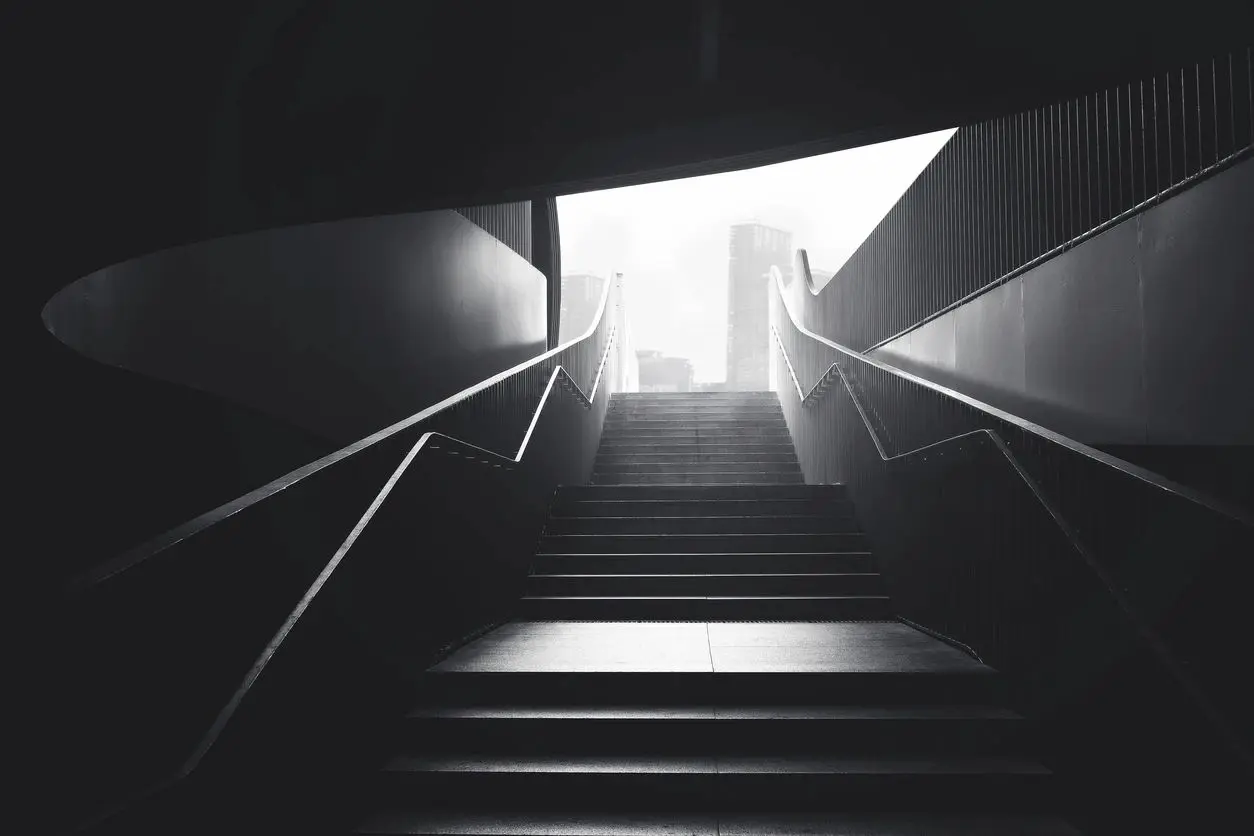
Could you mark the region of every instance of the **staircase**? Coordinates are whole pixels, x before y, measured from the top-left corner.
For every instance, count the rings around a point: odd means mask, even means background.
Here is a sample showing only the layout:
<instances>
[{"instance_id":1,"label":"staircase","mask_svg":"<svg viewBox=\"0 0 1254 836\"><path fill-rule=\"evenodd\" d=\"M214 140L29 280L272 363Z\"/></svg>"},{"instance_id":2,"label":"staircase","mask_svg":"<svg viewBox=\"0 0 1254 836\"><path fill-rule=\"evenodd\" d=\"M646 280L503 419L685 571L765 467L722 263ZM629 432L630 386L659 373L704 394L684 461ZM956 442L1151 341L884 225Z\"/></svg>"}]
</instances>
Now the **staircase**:
<instances>
[{"instance_id":1,"label":"staircase","mask_svg":"<svg viewBox=\"0 0 1254 836\"><path fill-rule=\"evenodd\" d=\"M563 487L557 494L519 615L533 619L664 620L853 620L890 618L888 601L851 507L840 486L805 486L779 403L772 393L621 395L611 401L590 486Z\"/></svg>"},{"instance_id":2,"label":"staircase","mask_svg":"<svg viewBox=\"0 0 1254 836\"><path fill-rule=\"evenodd\" d=\"M590 485L559 489L515 620L464 647L422 675L422 698L398 731L398 752L377 777L376 811L356 831L362 834L906 834L1075 833L1051 813L1050 772L1034 759L1023 719L1006 708L1000 675L956 648L895 620L867 542L842 485L805 485L775 395L768 393L614 395Z\"/></svg>"},{"instance_id":3,"label":"staircase","mask_svg":"<svg viewBox=\"0 0 1254 836\"><path fill-rule=\"evenodd\" d=\"M804 482L780 405L773 393L619 394L612 399L606 416L600 448L591 481L592 485L617 485L748 484L757 485L800 484Z\"/></svg>"}]
</instances>

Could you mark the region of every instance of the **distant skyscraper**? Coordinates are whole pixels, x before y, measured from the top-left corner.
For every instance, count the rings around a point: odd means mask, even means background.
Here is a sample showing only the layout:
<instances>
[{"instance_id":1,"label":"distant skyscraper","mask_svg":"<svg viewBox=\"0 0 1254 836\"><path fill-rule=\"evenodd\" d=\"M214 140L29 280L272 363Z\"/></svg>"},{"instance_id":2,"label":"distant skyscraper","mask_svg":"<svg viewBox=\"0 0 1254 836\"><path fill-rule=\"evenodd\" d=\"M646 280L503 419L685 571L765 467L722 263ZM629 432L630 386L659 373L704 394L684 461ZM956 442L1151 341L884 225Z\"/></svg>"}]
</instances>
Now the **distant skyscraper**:
<instances>
[{"instance_id":1,"label":"distant skyscraper","mask_svg":"<svg viewBox=\"0 0 1254 836\"><path fill-rule=\"evenodd\" d=\"M563 344L582 335L593 322L604 287L604 279L590 274L568 274L561 277L561 298L558 343Z\"/></svg>"},{"instance_id":2,"label":"distant skyscraper","mask_svg":"<svg viewBox=\"0 0 1254 836\"><path fill-rule=\"evenodd\" d=\"M730 237L727 350L727 389L743 391L766 391L769 387L769 339L768 306L769 270L776 265L787 279L791 272L792 254L791 233L753 222L731 226Z\"/></svg>"}]
</instances>

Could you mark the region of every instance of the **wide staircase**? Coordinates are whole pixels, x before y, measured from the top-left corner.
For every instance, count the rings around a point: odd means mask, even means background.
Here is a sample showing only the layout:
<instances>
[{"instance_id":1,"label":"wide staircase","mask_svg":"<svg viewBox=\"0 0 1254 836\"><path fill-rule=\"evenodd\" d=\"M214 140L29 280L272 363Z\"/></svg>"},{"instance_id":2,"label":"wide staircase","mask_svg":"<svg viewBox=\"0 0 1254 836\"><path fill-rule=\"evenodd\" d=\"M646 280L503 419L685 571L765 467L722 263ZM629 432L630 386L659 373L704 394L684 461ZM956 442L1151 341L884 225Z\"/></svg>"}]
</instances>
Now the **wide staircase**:
<instances>
[{"instance_id":1,"label":"wide staircase","mask_svg":"<svg viewBox=\"0 0 1254 836\"><path fill-rule=\"evenodd\" d=\"M1035 760L1023 719L1006 708L1002 677L969 654L891 617L891 607L851 504L840 485L804 485L778 402L771 393L617 394L611 402L590 486L562 487L554 498L516 619L464 646L422 675L422 697L398 731L396 754L380 772L374 791L374 811L357 829L364 834L900 834L1059 834L1076 832L1054 814L1050 772Z\"/></svg>"}]
</instances>

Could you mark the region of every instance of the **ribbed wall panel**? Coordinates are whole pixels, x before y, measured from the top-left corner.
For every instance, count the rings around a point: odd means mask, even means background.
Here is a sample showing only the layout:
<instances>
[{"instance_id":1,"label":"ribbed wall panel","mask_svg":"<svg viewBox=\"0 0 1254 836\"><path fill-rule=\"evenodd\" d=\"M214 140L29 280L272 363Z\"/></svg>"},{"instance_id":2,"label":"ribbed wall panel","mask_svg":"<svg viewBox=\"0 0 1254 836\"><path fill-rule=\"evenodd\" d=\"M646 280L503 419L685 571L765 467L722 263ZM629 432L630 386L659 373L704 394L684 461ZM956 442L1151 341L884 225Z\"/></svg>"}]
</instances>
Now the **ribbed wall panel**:
<instances>
[{"instance_id":1,"label":"ribbed wall panel","mask_svg":"<svg viewBox=\"0 0 1254 836\"><path fill-rule=\"evenodd\" d=\"M530 201L456 208L457 212L487 231L528 260L533 263L532 227L532 205Z\"/></svg>"},{"instance_id":2,"label":"ribbed wall panel","mask_svg":"<svg viewBox=\"0 0 1254 836\"><path fill-rule=\"evenodd\" d=\"M841 343L862 351L893 337L1115 219L1221 165L1248 154L1254 141L1254 59L1250 49L1067 101L961 128L949 141L820 294L809 327Z\"/></svg>"},{"instance_id":3,"label":"ribbed wall panel","mask_svg":"<svg viewBox=\"0 0 1254 836\"><path fill-rule=\"evenodd\" d=\"M559 223L555 196L533 201L531 213L533 250L532 264L544 273L549 283L548 306L548 344L551 349L558 345L560 329L562 280Z\"/></svg>"}]
</instances>

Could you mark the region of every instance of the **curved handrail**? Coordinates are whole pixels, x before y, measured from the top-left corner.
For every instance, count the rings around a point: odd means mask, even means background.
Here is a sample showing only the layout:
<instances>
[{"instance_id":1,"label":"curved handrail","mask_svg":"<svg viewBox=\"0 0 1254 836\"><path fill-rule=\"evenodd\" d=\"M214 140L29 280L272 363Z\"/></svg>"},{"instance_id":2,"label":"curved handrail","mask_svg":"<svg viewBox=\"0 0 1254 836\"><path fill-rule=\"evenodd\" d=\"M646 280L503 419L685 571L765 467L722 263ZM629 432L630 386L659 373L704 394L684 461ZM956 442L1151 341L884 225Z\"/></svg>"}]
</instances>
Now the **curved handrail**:
<instances>
[{"instance_id":1,"label":"curved handrail","mask_svg":"<svg viewBox=\"0 0 1254 836\"><path fill-rule=\"evenodd\" d=\"M115 815L138 801L169 789L190 775L212 748L274 656L331 577L419 453L425 449L436 450L509 471L523 461L535 429L552 392L558 383L575 396L581 407L591 409L600 389L606 366L618 334L615 326L611 324L590 390L586 394L565 367L558 364L552 372L517 451L511 455L488 450L440 432L425 432L407 453L360 518L265 646L187 759L170 775L84 825L89 827ZM603 292L599 314L585 333L535 359L491 378L384 431L389 435L413 424L495 383L593 335L604 317L612 282L607 281ZM464 455L431 442L438 440L473 451ZM388 436L376 433L376 441Z\"/></svg>"},{"instance_id":2,"label":"curved handrail","mask_svg":"<svg viewBox=\"0 0 1254 836\"><path fill-rule=\"evenodd\" d=\"M261 501L331 466L444 411L505 379L526 369L544 362L592 335L603 319L613 281L606 281L596 316L583 334L518 365L501 372L349 445L277 478L250 492L201 514L128 550L98 566L77 575L70 580L67 589L71 594L109 579Z\"/></svg>"},{"instance_id":3,"label":"curved handrail","mask_svg":"<svg viewBox=\"0 0 1254 836\"><path fill-rule=\"evenodd\" d=\"M962 403L1001 421L1012 424L1027 432L1124 473L1143 482L1245 525L1254 526L1254 515L1240 508L1101 451L957 391L892 366L872 357L839 344L807 329L798 320L788 305L781 270L772 265L771 276L779 291L784 310L793 326L802 334L833 349L843 355ZM807 260L797 258L798 268L805 267L804 279L807 287L813 287Z\"/></svg>"},{"instance_id":4,"label":"curved handrail","mask_svg":"<svg viewBox=\"0 0 1254 836\"><path fill-rule=\"evenodd\" d=\"M1058 507L1042 490L997 432L987 428L976 429L893 455L888 454L859 397L838 363L832 363L807 394L803 391L778 330L772 322L771 332L785 362L802 407L813 405L823 396L834 370L848 393L882 461L887 462L914 458L933 449L951 445L968 438L986 436L1007 461L1047 513L1071 546L1102 585L1154 655L1203 713L1240 760L1254 768L1254 754L1241 741L1240 737L1153 627L1143 619L1112 577L1100 564ZM872 365L898 377L922 384L944 395L955 396L979 409L981 403L881 363L812 333L798 323L784 301L783 284L778 268L771 267L783 309L797 331L854 359ZM1052 436L1071 442L1067 447L1081 452L1092 449L1038 427L1045 439L1053 440ZM1021 420L1013 420L1014 424L1030 431L1037 426ZM990 406L983 410L997 417L1006 414ZM1240 516L1225 514L1239 522L1251 524ZM1094 459L1110 458L1094 450ZM1145 479L1149 483L1161 487L1155 480ZM1203 502L1204 507L1218 510Z\"/></svg>"},{"instance_id":5,"label":"curved handrail","mask_svg":"<svg viewBox=\"0 0 1254 836\"><path fill-rule=\"evenodd\" d=\"M813 279L809 263L807 250L803 248L798 248L794 257L794 267L796 274L804 279L804 284L812 296L818 296L823 288L816 288Z\"/></svg>"}]
</instances>

